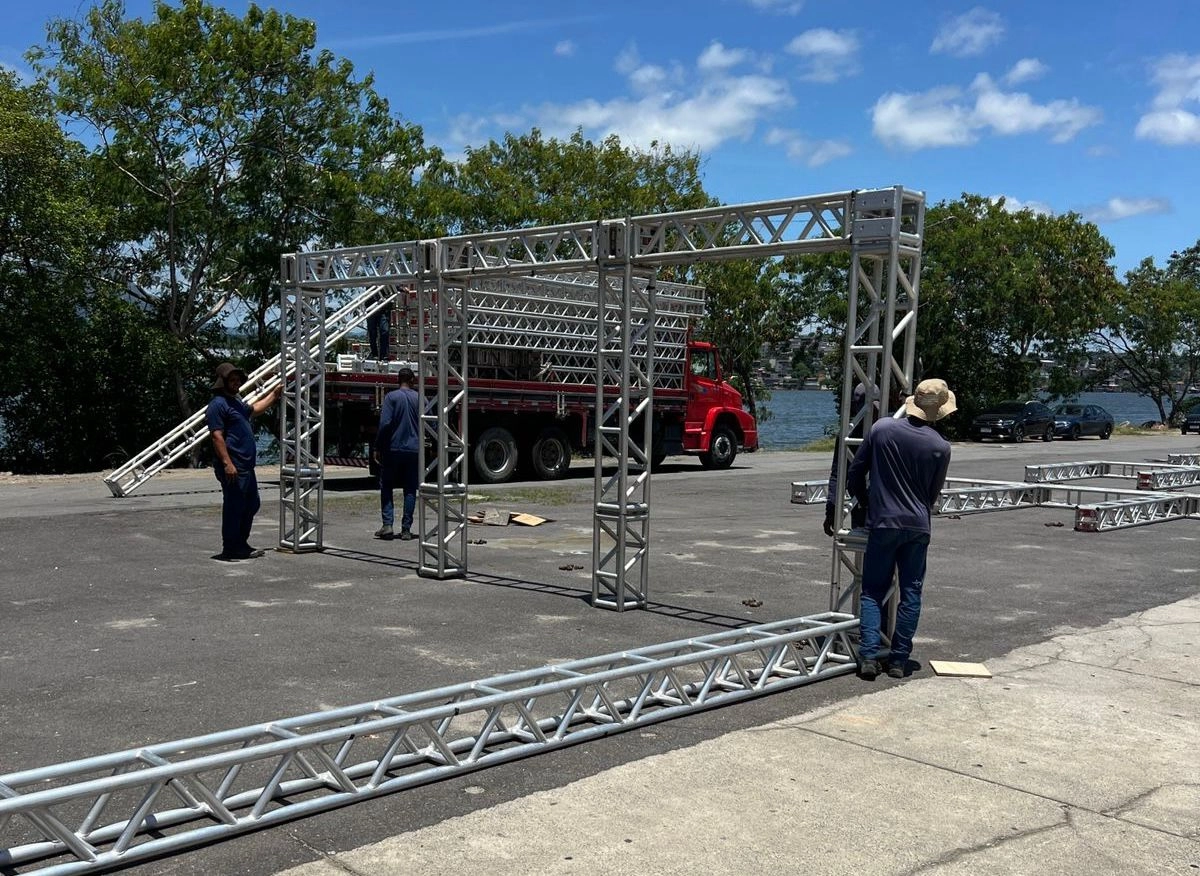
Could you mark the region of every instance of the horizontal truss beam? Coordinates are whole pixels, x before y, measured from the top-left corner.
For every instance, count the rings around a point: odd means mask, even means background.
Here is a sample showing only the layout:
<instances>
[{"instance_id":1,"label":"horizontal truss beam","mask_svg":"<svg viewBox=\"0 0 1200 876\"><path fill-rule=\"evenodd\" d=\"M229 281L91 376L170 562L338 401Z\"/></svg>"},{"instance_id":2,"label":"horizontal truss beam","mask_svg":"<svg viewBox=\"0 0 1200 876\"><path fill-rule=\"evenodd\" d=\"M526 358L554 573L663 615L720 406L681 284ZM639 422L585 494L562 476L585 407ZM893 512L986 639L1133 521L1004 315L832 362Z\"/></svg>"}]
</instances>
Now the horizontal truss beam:
<instances>
[{"instance_id":1,"label":"horizontal truss beam","mask_svg":"<svg viewBox=\"0 0 1200 876\"><path fill-rule=\"evenodd\" d=\"M852 615L828 612L591 658L284 720L0 776L0 870L32 864L41 875L92 873L195 846L306 815L686 714L854 672L855 660L849 636L859 623Z\"/></svg>"}]
</instances>

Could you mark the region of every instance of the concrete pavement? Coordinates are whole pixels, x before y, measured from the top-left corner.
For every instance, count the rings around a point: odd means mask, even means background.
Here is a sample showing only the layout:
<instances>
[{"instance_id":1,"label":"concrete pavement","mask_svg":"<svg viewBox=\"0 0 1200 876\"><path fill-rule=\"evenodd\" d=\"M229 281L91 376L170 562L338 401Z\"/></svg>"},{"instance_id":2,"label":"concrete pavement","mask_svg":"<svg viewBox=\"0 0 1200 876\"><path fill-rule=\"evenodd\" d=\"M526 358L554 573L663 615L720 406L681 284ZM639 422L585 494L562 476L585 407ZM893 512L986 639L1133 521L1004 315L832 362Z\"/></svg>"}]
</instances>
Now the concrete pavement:
<instances>
[{"instance_id":1,"label":"concrete pavement","mask_svg":"<svg viewBox=\"0 0 1200 876\"><path fill-rule=\"evenodd\" d=\"M555 521L537 529L473 527L468 578L444 583L415 576L415 544L372 540L379 509L369 482L339 474L326 493L326 552L224 564L209 559L219 546L219 497L211 472L165 472L129 499L114 500L97 477L0 479L0 773L315 711L571 659L824 610L828 605L829 542L820 532L821 508L789 505L789 482L827 475L825 454L761 453L740 457L729 472L702 472L694 462L672 464L653 481L651 603L645 611L618 614L590 609L591 468L581 467L562 483L472 487L471 507L530 511ZM1137 810L1195 810L1195 762L1171 740L1198 737L1191 673L1143 672L1147 661L1102 667L1046 659L992 682L934 679L923 665L905 682L843 678L646 728L338 810L132 868L134 874L272 874L300 865L345 867L362 850L399 836L404 849L431 832L545 807L523 827L505 821L502 837L481 841L468 831L443 835L404 872L434 872L489 849L528 848L549 869L585 859L596 869L654 873L653 866L750 873L784 860L814 873L841 872L857 843L883 872L912 872L933 861L949 867L970 850L976 865L1002 822L964 792L970 778L1018 813L1040 794L1074 814L1074 840L1116 857L1089 872L1168 872L1141 856L1151 835L1195 844L1195 830L1133 824L1128 802L1148 794ZM1109 533L1074 533L1067 509L1026 510L937 520L916 659L981 660L996 671L1015 654L1200 596L1200 520L1183 520ZM1196 438L1171 434L1097 441L955 446L952 476L1018 480L1026 463L1089 459L1139 461L1196 449ZM1090 709L1108 718L1107 702L1119 704L1112 721L1095 721L1080 703L1083 729L1066 731L1075 713L982 696L1035 687L1051 707L1089 689L1070 676L1055 690L1049 667L1095 672ZM263 469L264 503L252 541L267 547L276 537L277 496ZM1067 834L1035 819L1005 826L1044 830L1018 842L1064 842ZM1061 799L1037 766L1045 763L1076 779ZM1010 761L970 755L1023 734ZM1177 650L1196 663L1194 608ZM856 750L873 773L872 791L857 794ZM1128 830L1128 845L1113 846L1101 822ZM996 709L986 727L962 722L984 706ZM500 872L525 872L529 858L491 864ZM1100 642L1147 635L1133 623ZM564 806L576 808L566 827L546 820ZM904 739L943 742L931 750L899 748ZM1002 729L1025 718L1046 734ZM912 724L877 723L912 711ZM1133 687L1118 693L1110 685L1114 673ZM1156 708L1169 732L1154 738ZM941 822L964 825L939 839ZM1140 715L1147 728L1124 731ZM928 691L906 705L909 690Z\"/></svg>"},{"instance_id":2,"label":"concrete pavement","mask_svg":"<svg viewBox=\"0 0 1200 876\"><path fill-rule=\"evenodd\" d=\"M817 874L1182 874L1200 871L1200 683L1200 598L1190 598L1088 630L1066 633L989 661L993 679L924 678L902 684L877 680L867 693L833 705L620 766L555 789L543 791L285 871L279 876L399 876L403 874L749 874L790 869ZM485 772L474 780L482 787L492 780Z\"/></svg>"}]
</instances>

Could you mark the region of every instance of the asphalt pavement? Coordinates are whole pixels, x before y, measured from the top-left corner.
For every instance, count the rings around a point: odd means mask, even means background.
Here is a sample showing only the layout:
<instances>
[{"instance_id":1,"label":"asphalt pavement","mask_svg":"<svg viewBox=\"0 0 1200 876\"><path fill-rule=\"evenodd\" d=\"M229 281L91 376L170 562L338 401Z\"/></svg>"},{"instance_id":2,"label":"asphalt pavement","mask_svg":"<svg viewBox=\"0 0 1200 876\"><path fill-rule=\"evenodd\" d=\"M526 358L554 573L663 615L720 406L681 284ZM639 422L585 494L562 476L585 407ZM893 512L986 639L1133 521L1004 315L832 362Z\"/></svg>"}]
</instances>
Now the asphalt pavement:
<instances>
[{"instance_id":1,"label":"asphalt pavement","mask_svg":"<svg viewBox=\"0 0 1200 876\"><path fill-rule=\"evenodd\" d=\"M936 520L913 675L902 681L845 677L607 738L326 813L130 868L136 874L357 874L494 872L749 873L784 864L819 873L1197 872L1200 864L1197 656L1200 651L1200 519L1101 533L1074 533L1070 510L1041 508ZM436 581L415 575L416 542L376 542L377 500L369 482L349 471L332 474L326 494L325 551L227 564L210 559L219 549L219 494L210 472L167 471L127 499L113 499L97 476L0 480L0 774L630 648L826 610L831 560L818 506L791 506L789 483L827 475L825 454L743 454L728 472L703 472L693 460L671 463L653 481L650 607L619 614L590 608L591 468L580 464L565 481L471 488L471 506L529 512L552 519L542 527L471 527L470 572L464 580ZM1162 435L1049 444L955 445L951 476L1015 480L1029 463L1092 459L1138 462L1198 448L1195 436ZM278 494L262 469L264 505L251 541L266 548L277 541ZM935 678L929 659L985 662L990 680Z\"/></svg>"}]
</instances>

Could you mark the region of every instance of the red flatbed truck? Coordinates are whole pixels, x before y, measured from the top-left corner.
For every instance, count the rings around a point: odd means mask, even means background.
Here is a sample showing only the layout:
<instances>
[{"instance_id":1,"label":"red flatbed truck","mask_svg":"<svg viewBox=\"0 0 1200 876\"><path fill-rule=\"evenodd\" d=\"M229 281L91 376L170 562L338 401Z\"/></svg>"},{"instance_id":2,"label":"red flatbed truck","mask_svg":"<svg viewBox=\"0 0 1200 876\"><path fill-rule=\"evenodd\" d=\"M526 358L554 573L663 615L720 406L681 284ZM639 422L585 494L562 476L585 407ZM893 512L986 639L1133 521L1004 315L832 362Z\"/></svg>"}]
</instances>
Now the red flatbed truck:
<instances>
[{"instance_id":1,"label":"red flatbed truck","mask_svg":"<svg viewBox=\"0 0 1200 876\"><path fill-rule=\"evenodd\" d=\"M564 477L572 457L592 451L595 386L530 380L470 378L468 401L470 456L478 480L485 483L503 483L521 471L544 481ZM757 424L742 407L742 395L724 379L716 350L707 342L688 342L687 368L682 388L655 388L652 462L656 465L670 455L697 455L704 468L723 469L731 466L739 450L753 451L758 448ZM395 373L330 370L325 379L327 462L367 466L383 396L397 386Z\"/></svg>"}]
</instances>

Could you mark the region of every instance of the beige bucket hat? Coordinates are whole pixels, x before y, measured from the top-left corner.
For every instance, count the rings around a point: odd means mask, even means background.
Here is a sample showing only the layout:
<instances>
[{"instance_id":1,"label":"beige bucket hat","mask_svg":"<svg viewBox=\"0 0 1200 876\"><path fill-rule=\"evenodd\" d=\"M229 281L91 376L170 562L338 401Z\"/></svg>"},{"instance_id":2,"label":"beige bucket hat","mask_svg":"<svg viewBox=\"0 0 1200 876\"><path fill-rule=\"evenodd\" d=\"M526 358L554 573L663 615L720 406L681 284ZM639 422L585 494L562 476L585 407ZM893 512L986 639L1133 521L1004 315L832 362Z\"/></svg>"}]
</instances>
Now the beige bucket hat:
<instances>
[{"instance_id":1,"label":"beige bucket hat","mask_svg":"<svg viewBox=\"0 0 1200 876\"><path fill-rule=\"evenodd\" d=\"M908 397L905 402L905 414L929 422L935 422L954 412L957 408L955 396L943 379L932 378L920 382L913 395Z\"/></svg>"}]
</instances>

